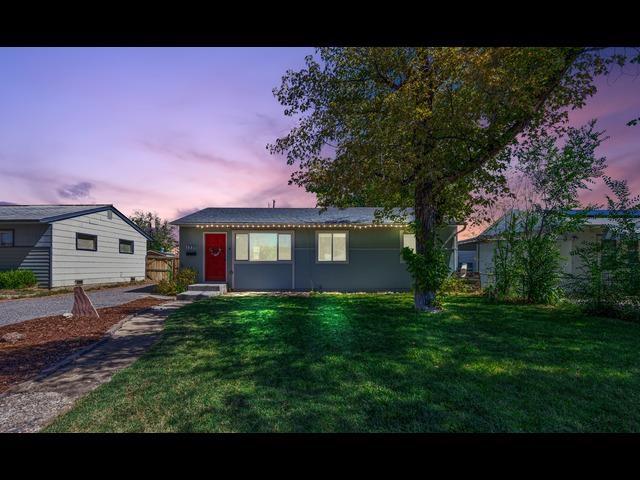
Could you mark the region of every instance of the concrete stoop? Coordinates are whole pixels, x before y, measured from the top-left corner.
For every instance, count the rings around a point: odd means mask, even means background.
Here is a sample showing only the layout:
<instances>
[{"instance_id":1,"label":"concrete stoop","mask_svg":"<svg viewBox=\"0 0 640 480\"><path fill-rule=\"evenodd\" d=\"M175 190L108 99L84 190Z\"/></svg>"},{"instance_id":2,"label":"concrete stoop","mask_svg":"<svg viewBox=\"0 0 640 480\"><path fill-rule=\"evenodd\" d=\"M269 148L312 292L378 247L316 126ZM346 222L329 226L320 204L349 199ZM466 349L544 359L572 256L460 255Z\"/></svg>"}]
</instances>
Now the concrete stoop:
<instances>
[{"instance_id":1,"label":"concrete stoop","mask_svg":"<svg viewBox=\"0 0 640 480\"><path fill-rule=\"evenodd\" d=\"M227 285L223 283L202 283L200 284L193 284L188 286L188 290L177 295L177 300L195 301L221 295L227 292Z\"/></svg>"}]
</instances>

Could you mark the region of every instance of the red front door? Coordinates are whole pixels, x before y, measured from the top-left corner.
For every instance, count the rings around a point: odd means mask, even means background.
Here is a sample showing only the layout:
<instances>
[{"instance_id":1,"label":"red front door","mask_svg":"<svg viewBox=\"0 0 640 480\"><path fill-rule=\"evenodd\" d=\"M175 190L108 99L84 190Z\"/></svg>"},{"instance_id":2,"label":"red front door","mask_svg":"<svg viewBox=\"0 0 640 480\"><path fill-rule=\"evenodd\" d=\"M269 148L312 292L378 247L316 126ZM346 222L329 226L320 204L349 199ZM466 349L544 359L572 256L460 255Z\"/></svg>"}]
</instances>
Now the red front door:
<instances>
[{"instance_id":1,"label":"red front door","mask_svg":"<svg viewBox=\"0 0 640 480\"><path fill-rule=\"evenodd\" d=\"M222 233L205 233L205 281L226 281L226 234Z\"/></svg>"}]
</instances>

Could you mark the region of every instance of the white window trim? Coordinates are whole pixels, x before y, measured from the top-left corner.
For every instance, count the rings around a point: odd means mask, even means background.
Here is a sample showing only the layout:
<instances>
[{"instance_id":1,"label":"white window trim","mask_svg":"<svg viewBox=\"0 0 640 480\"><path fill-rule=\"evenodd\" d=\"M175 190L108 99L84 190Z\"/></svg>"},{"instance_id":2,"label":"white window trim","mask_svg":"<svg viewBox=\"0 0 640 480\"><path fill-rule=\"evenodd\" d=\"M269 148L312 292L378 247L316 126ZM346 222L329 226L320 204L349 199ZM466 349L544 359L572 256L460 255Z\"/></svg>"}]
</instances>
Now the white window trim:
<instances>
[{"instance_id":1,"label":"white window trim","mask_svg":"<svg viewBox=\"0 0 640 480\"><path fill-rule=\"evenodd\" d=\"M232 254L233 263L244 264L291 264L294 262L295 244L294 231L290 230L243 230L232 232L233 249ZM279 234L291 234L291 260L251 260L250 241L250 233L270 233L278 235ZM245 234L249 235L248 240L248 260L236 260L236 234ZM279 236L278 238L276 248L276 253L279 254Z\"/></svg>"},{"instance_id":2,"label":"white window trim","mask_svg":"<svg viewBox=\"0 0 640 480\"><path fill-rule=\"evenodd\" d=\"M348 264L350 257L350 239L349 230L316 230L315 235L315 252L314 250L315 262L317 264ZM346 234L346 244L345 248L346 260L342 261L322 261L318 259L319 245L319 234L330 234L342 233ZM332 258L333 256L333 236L332 238Z\"/></svg>"}]
</instances>

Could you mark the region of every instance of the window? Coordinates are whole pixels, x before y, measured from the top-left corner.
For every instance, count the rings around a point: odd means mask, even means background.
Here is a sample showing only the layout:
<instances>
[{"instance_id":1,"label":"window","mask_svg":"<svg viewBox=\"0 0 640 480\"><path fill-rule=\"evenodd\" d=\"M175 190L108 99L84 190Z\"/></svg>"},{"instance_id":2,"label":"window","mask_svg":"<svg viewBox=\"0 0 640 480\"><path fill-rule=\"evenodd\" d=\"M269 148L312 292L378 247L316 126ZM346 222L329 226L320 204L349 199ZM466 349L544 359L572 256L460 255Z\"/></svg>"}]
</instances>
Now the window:
<instances>
[{"instance_id":1,"label":"window","mask_svg":"<svg viewBox=\"0 0 640 480\"><path fill-rule=\"evenodd\" d=\"M317 234L317 262L347 262L347 232L332 232L328 233L322 232Z\"/></svg>"},{"instance_id":2,"label":"window","mask_svg":"<svg viewBox=\"0 0 640 480\"><path fill-rule=\"evenodd\" d=\"M3 229L1 230L0 231L0 247L13 247L14 245L14 230L7 229Z\"/></svg>"},{"instance_id":3,"label":"window","mask_svg":"<svg viewBox=\"0 0 640 480\"><path fill-rule=\"evenodd\" d=\"M235 233L235 261L265 262L288 261L292 259L292 233L276 233L251 232L247 233Z\"/></svg>"},{"instance_id":4,"label":"window","mask_svg":"<svg viewBox=\"0 0 640 480\"><path fill-rule=\"evenodd\" d=\"M410 248L414 253L416 248L416 243L415 234L405 234L407 233L403 234L403 241L402 248L406 247Z\"/></svg>"},{"instance_id":5,"label":"window","mask_svg":"<svg viewBox=\"0 0 640 480\"><path fill-rule=\"evenodd\" d=\"M134 252L134 241L128 240L119 239L119 253L124 254L133 254Z\"/></svg>"},{"instance_id":6,"label":"window","mask_svg":"<svg viewBox=\"0 0 640 480\"><path fill-rule=\"evenodd\" d=\"M245 261L249 260L248 253L249 238L249 234L236 234L235 239L235 259L239 261Z\"/></svg>"},{"instance_id":7,"label":"window","mask_svg":"<svg viewBox=\"0 0 640 480\"><path fill-rule=\"evenodd\" d=\"M79 250L97 251L97 236L93 235L80 233L76 233L76 249Z\"/></svg>"},{"instance_id":8,"label":"window","mask_svg":"<svg viewBox=\"0 0 640 480\"><path fill-rule=\"evenodd\" d=\"M278 234L278 260L291 260L291 252L292 248L291 241L291 234Z\"/></svg>"},{"instance_id":9,"label":"window","mask_svg":"<svg viewBox=\"0 0 640 480\"><path fill-rule=\"evenodd\" d=\"M416 243L415 234L406 233L402 233L402 243L401 248L407 247L410 248L414 253L416 249ZM405 261L401 253L400 257L400 261L401 263L405 263Z\"/></svg>"}]
</instances>

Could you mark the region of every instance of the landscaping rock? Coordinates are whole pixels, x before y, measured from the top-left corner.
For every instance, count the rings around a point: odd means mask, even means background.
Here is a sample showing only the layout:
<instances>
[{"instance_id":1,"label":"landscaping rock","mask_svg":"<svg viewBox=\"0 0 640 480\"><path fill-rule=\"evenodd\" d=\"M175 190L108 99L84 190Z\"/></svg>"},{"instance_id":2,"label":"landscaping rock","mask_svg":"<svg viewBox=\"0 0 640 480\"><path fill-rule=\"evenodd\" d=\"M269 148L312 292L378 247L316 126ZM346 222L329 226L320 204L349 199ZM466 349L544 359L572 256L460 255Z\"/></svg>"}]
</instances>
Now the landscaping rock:
<instances>
[{"instance_id":1,"label":"landscaping rock","mask_svg":"<svg viewBox=\"0 0 640 480\"><path fill-rule=\"evenodd\" d=\"M72 310L72 314L74 315L99 318L99 314L97 312L90 299L84 291L83 287L75 286L74 289L74 304Z\"/></svg>"},{"instance_id":2,"label":"landscaping rock","mask_svg":"<svg viewBox=\"0 0 640 480\"><path fill-rule=\"evenodd\" d=\"M66 312L68 313L64 313L61 315L65 318L71 318L73 317L73 313L72 313Z\"/></svg>"},{"instance_id":3,"label":"landscaping rock","mask_svg":"<svg viewBox=\"0 0 640 480\"><path fill-rule=\"evenodd\" d=\"M16 332L10 332L6 334L5 334L0 337L0 341L11 343L15 343L27 337L23 334Z\"/></svg>"}]
</instances>

